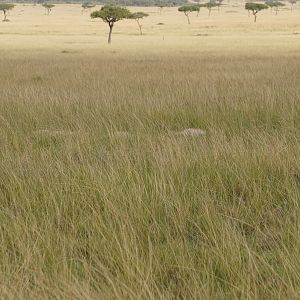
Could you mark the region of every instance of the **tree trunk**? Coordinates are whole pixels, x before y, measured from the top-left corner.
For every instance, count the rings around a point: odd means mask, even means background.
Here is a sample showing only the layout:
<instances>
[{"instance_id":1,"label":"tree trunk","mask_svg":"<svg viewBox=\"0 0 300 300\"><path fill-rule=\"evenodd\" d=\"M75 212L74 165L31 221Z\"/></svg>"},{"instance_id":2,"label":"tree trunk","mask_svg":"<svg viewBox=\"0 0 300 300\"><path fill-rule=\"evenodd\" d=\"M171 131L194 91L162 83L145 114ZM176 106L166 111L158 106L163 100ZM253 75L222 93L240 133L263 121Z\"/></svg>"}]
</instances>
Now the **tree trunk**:
<instances>
[{"instance_id":1,"label":"tree trunk","mask_svg":"<svg viewBox=\"0 0 300 300\"><path fill-rule=\"evenodd\" d=\"M189 15L187 14L185 14L187 18L188 22L189 25L190 23Z\"/></svg>"},{"instance_id":2,"label":"tree trunk","mask_svg":"<svg viewBox=\"0 0 300 300\"><path fill-rule=\"evenodd\" d=\"M7 14L6 10L3 10L4 16L3 22L4 21L8 20L7 19Z\"/></svg>"},{"instance_id":3,"label":"tree trunk","mask_svg":"<svg viewBox=\"0 0 300 300\"><path fill-rule=\"evenodd\" d=\"M211 9L209 9L209 17L211 14Z\"/></svg>"},{"instance_id":4,"label":"tree trunk","mask_svg":"<svg viewBox=\"0 0 300 300\"><path fill-rule=\"evenodd\" d=\"M142 30L142 25L140 24L138 18L136 21L138 25L140 33L140 35L143 35Z\"/></svg>"},{"instance_id":5,"label":"tree trunk","mask_svg":"<svg viewBox=\"0 0 300 300\"><path fill-rule=\"evenodd\" d=\"M111 42L111 38L113 26L113 24L109 24L109 31L108 40L108 44L112 43Z\"/></svg>"},{"instance_id":6,"label":"tree trunk","mask_svg":"<svg viewBox=\"0 0 300 300\"><path fill-rule=\"evenodd\" d=\"M254 21L256 24L257 17L256 13L255 15L254 13Z\"/></svg>"}]
</instances>

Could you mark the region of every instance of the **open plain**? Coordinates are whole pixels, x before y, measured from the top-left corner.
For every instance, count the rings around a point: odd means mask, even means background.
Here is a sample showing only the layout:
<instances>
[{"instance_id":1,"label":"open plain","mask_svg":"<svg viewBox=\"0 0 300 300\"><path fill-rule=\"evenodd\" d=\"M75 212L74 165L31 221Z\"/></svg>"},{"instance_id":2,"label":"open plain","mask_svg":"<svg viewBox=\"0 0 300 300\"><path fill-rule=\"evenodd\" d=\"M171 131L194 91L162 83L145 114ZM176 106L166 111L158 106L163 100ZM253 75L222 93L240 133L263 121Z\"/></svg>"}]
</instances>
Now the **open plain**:
<instances>
[{"instance_id":1,"label":"open plain","mask_svg":"<svg viewBox=\"0 0 300 300\"><path fill-rule=\"evenodd\" d=\"M56 5L48 17L40 5L19 4L10 12L9 21L0 24L0 299L300 299L300 3L291 11L288 2L277 15L269 10L260 12L256 24L244 8L244 3L229 1L208 15L207 9L202 8L199 15L191 14L189 25L185 16L174 8L164 8L161 13L156 7L128 7L132 11L144 11L150 15L142 21L144 35L140 35L135 20L125 20L115 23L111 45L107 44L108 25L99 20L90 18L88 11L82 13L80 5Z\"/></svg>"}]
</instances>

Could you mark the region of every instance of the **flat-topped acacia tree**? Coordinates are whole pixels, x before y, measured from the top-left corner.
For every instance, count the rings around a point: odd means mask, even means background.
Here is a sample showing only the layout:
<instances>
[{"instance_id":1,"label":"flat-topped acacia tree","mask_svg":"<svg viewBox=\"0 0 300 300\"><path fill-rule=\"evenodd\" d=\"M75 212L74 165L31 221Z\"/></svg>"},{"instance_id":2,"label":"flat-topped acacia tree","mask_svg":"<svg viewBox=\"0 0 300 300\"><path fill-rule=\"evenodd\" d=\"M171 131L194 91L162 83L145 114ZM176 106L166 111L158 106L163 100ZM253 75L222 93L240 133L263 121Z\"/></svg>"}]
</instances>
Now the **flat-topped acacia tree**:
<instances>
[{"instance_id":1,"label":"flat-topped acacia tree","mask_svg":"<svg viewBox=\"0 0 300 300\"><path fill-rule=\"evenodd\" d=\"M201 8L200 3L201 0L194 0L193 2L197 4L194 4L198 6L198 4ZM199 10L200 12L200 9Z\"/></svg>"},{"instance_id":2,"label":"flat-topped acacia tree","mask_svg":"<svg viewBox=\"0 0 300 300\"><path fill-rule=\"evenodd\" d=\"M201 9L201 7L205 7L205 4L201 4L199 3L195 5L197 13L197 17L198 17Z\"/></svg>"},{"instance_id":3,"label":"flat-topped acacia tree","mask_svg":"<svg viewBox=\"0 0 300 300\"><path fill-rule=\"evenodd\" d=\"M140 31L140 35L144 34L143 33L142 30L142 26L141 21L144 17L148 17L149 15L147 13L141 12L134 12L136 13L132 13L129 17L130 19L134 19L137 23Z\"/></svg>"},{"instance_id":4,"label":"flat-topped acacia tree","mask_svg":"<svg viewBox=\"0 0 300 300\"><path fill-rule=\"evenodd\" d=\"M159 13L162 14L162 11L165 6L165 4L163 0L158 0L156 3L157 7L158 5Z\"/></svg>"},{"instance_id":5,"label":"flat-topped acacia tree","mask_svg":"<svg viewBox=\"0 0 300 300\"><path fill-rule=\"evenodd\" d=\"M101 19L108 24L109 28L108 42L110 45L111 41L111 37L113 28L115 23L123 19L129 19L132 14L131 13L128 9L123 7L112 5L104 5L100 10L92 12L91 14L91 18L99 18Z\"/></svg>"},{"instance_id":6,"label":"flat-topped acacia tree","mask_svg":"<svg viewBox=\"0 0 300 300\"><path fill-rule=\"evenodd\" d=\"M209 11L209 15L210 17L211 13L212 8L219 6L218 5L215 1L211 1L207 3L206 2L205 6L208 10Z\"/></svg>"},{"instance_id":7,"label":"flat-topped acacia tree","mask_svg":"<svg viewBox=\"0 0 300 300\"><path fill-rule=\"evenodd\" d=\"M42 5L45 9L47 15L50 15L51 12L53 7L55 7L55 5L54 4L44 3Z\"/></svg>"},{"instance_id":8,"label":"flat-topped acacia tree","mask_svg":"<svg viewBox=\"0 0 300 300\"><path fill-rule=\"evenodd\" d=\"M247 12L251 11L254 16L254 22L256 22L257 18L257 13L261 11L261 10L268 9L268 6L266 4L254 3L246 3L245 5L245 9L249 11Z\"/></svg>"},{"instance_id":9,"label":"flat-topped acacia tree","mask_svg":"<svg viewBox=\"0 0 300 300\"><path fill-rule=\"evenodd\" d=\"M4 15L3 23L4 22L8 22L9 20L7 18L8 11L12 10L14 8L14 4L4 3L2 4L0 4L0 11L2 11Z\"/></svg>"},{"instance_id":10,"label":"flat-topped acacia tree","mask_svg":"<svg viewBox=\"0 0 300 300\"><path fill-rule=\"evenodd\" d=\"M216 0L216 6L218 7L218 11L220 11L220 7L221 7L224 0Z\"/></svg>"},{"instance_id":11,"label":"flat-topped acacia tree","mask_svg":"<svg viewBox=\"0 0 300 300\"><path fill-rule=\"evenodd\" d=\"M44 2L44 0L34 0L33 2L33 6L36 6L38 4L43 4Z\"/></svg>"},{"instance_id":12,"label":"flat-topped acacia tree","mask_svg":"<svg viewBox=\"0 0 300 300\"><path fill-rule=\"evenodd\" d=\"M269 7L270 7L272 13L274 5L274 1L273 0L269 0L264 3Z\"/></svg>"},{"instance_id":13,"label":"flat-topped acacia tree","mask_svg":"<svg viewBox=\"0 0 300 300\"><path fill-rule=\"evenodd\" d=\"M278 14L279 8L280 7L286 6L285 5L285 4L279 1L274 1L274 5L276 16Z\"/></svg>"},{"instance_id":14,"label":"flat-topped acacia tree","mask_svg":"<svg viewBox=\"0 0 300 300\"><path fill-rule=\"evenodd\" d=\"M179 12L183 12L187 18L188 22L189 25L190 23L189 15L191 12L198 11L198 6L196 5L185 5L178 8L178 10Z\"/></svg>"},{"instance_id":15,"label":"flat-topped acacia tree","mask_svg":"<svg viewBox=\"0 0 300 300\"><path fill-rule=\"evenodd\" d=\"M266 5L271 8L271 10L272 12L274 7L276 14L277 16L279 9L279 7L285 6L285 4L281 2L277 1L269 0L265 2Z\"/></svg>"},{"instance_id":16,"label":"flat-topped acacia tree","mask_svg":"<svg viewBox=\"0 0 300 300\"><path fill-rule=\"evenodd\" d=\"M297 3L297 0L290 0L288 1L291 5L291 12L293 10L293 6Z\"/></svg>"}]
</instances>

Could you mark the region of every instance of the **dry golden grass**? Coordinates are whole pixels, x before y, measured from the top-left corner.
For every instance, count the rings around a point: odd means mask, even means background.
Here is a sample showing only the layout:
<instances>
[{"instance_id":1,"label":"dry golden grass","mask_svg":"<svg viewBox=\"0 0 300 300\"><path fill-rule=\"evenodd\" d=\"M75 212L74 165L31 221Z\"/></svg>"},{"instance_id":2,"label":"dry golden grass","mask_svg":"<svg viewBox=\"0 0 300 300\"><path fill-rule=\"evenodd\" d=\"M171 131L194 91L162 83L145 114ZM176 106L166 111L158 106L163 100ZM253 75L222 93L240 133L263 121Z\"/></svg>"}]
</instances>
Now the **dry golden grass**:
<instances>
[{"instance_id":1,"label":"dry golden grass","mask_svg":"<svg viewBox=\"0 0 300 300\"><path fill-rule=\"evenodd\" d=\"M139 36L136 24L132 21L119 22L114 30L112 46L106 44L107 26L99 21L91 21L87 13L81 14L79 5L57 5L51 16L45 16L41 7L18 5L10 15L11 23L0 23L0 148L0 298L5 299L298 299L300 295L300 207L300 147L300 56L298 51L300 44L300 11L283 10L276 16L267 11L260 14L256 25L240 7L224 7L209 18L205 9L187 25L185 17L174 9L166 9L161 16L155 8L142 8L153 14L144 21L145 36ZM185 128L199 128L206 131L206 135L192 136L179 134ZM238 13L225 13L234 10ZM161 22L167 25L154 25Z\"/></svg>"},{"instance_id":2,"label":"dry golden grass","mask_svg":"<svg viewBox=\"0 0 300 300\"><path fill-rule=\"evenodd\" d=\"M89 12L81 13L80 5L57 5L50 16L45 15L43 6L19 5L11 12L10 23L3 23L0 28L1 40L1 51L18 52L22 55L33 52L42 53L46 52L57 53L61 51L75 51L83 55L89 54L101 55L114 53L114 55L130 54L134 56L148 53L153 55L192 54L212 52L220 55L238 53L250 56L253 52L265 55L276 54L297 54L300 46L300 5L295 6L293 13L287 7L281 10L277 16L269 10L258 13L258 22L254 25L252 17L248 17L242 3L235 3L231 2L220 9L220 12L213 10L210 18L206 9L202 8L198 18L195 13L191 15L191 25L187 24L186 17L175 8L165 8L162 14L159 14L157 8L129 8L133 11L143 10L151 15L142 21L143 25L144 37L139 36L139 30L134 20L124 20L117 23L114 29L112 47L108 47L107 40L108 27L103 21L90 19ZM162 22L166 25L156 25Z\"/></svg>"}]
</instances>

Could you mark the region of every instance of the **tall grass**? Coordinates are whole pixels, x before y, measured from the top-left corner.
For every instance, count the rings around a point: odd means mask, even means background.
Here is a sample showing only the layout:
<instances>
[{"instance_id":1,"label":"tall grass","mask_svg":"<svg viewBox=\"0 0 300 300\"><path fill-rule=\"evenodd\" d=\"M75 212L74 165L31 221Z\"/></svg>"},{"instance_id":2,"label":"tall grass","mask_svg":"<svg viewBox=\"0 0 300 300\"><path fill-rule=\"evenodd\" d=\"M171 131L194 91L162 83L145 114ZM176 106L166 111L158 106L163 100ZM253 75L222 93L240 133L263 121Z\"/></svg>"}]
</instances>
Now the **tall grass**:
<instances>
[{"instance_id":1,"label":"tall grass","mask_svg":"<svg viewBox=\"0 0 300 300\"><path fill-rule=\"evenodd\" d=\"M234 58L190 55L152 59L148 57L84 57L70 54L60 56L0 57L0 261L0 294L2 299L258 299L295 299L300 297L300 161L299 157L300 137L300 63L299 56L280 57L240 56ZM185 128L201 128L207 135L183 136L178 133Z\"/></svg>"}]
</instances>

